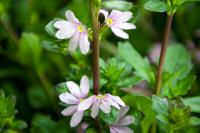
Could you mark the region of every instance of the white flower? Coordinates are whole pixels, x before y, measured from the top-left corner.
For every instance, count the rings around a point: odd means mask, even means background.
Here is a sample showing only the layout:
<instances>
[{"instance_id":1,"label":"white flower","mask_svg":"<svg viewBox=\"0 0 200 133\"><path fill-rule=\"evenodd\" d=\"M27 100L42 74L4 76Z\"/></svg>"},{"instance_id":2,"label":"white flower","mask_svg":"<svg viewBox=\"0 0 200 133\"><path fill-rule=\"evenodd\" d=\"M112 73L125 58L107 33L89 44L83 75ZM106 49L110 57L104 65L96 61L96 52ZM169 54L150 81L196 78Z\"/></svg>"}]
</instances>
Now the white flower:
<instances>
[{"instance_id":1,"label":"white flower","mask_svg":"<svg viewBox=\"0 0 200 133\"><path fill-rule=\"evenodd\" d=\"M73 127L77 126L81 121L83 117L84 111L78 111L77 108L78 106L81 102L83 100L87 97L89 90L89 81L87 76L83 76L81 79L80 83L80 87L75 83L72 81L67 81L66 84L67 88L69 89L70 93L66 92L59 95L60 100L64 103L70 105L69 107L65 109L61 112L64 116L68 116L72 115L71 121L70 122L70 126Z\"/></svg>"},{"instance_id":2,"label":"white flower","mask_svg":"<svg viewBox=\"0 0 200 133\"><path fill-rule=\"evenodd\" d=\"M79 111L83 111L89 109L91 106L91 114L92 118L96 118L97 114L98 116L99 110L99 109L105 113L110 113L111 109L111 106L116 107L114 108L120 109L120 106L125 106L125 103L117 96L113 96L109 94L102 95L100 94L98 95L94 95L84 100L78 105L78 109Z\"/></svg>"},{"instance_id":3,"label":"white flower","mask_svg":"<svg viewBox=\"0 0 200 133\"><path fill-rule=\"evenodd\" d=\"M114 124L110 125L110 132L113 133L133 133L133 130L127 127L129 125L133 123L134 122L134 118L132 116L126 115L129 109L130 108L126 106L126 107L121 108L121 110L119 114L118 118Z\"/></svg>"},{"instance_id":4,"label":"white flower","mask_svg":"<svg viewBox=\"0 0 200 133\"><path fill-rule=\"evenodd\" d=\"M131 23L127 23L127 21L129 21L132 17L132 13L128 11L124 12L123 12L116 10L112 10L109 16L108 13L108 12L104 10L101 10L100 13L103 13L105 17L105 21L106 25L110 27L113 33L117 36L122 38L127 39L129 38L129 35L122 30L124 30L135 29L136 27L135 25Z\"/></svg>"},{"instance_id":5,"label":"white flower","mask_svg":"<svg viewBox=\"0 0 200 133\"><path fill-rule=\"evenodd\" d=\"M88 39L88 35L86 27L80 23L78 19L77 19L72 11L69 10L65 12L65 17L66 15L67 20L59 20L54 23L54 27L55 27L59 30L56 33L56 37L59 39L70 39L69 44L69 49L70 51L74 51L78 46L79 45L81 52L84 54L88 53L90 47L90 43Z\"/></svg>"}]
</instances>

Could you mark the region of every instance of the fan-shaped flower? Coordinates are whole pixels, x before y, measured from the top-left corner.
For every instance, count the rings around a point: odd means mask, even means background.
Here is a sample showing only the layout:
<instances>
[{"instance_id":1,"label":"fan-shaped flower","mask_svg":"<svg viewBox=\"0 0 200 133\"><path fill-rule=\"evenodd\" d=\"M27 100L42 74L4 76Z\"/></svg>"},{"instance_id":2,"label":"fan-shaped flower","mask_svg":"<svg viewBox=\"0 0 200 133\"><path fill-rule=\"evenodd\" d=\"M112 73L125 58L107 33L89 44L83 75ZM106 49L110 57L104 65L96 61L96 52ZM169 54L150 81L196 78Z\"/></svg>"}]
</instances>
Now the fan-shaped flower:
<instances>
[{"instance_id":1,"label":"fan-shaped flower","mask_svg":"<svg viewBox=\"0 0 200 133\"><path fill-rule=\"evenodd\" d=\"M127 106L122 108L121 109L121 110L117 119L115 123L111 125L110 126L110 132L113 133L133 133L133 130L127 127L129 125L133 123L134 122L134 118L132 116L126 115L129 109L129 107Z\"/></svg>"},{"instance_id":2,"label":"fan-shaped flower","mask_svg":"<svg viewBox=\"0 0 200 133\"><path fill-rule=\"evenodd\" d=\"M99 109L105 113L110 113L111 109L111 106L116 107L114 108L120 109L120 106L125 106L125 103L117 96L113 96L109 94L102 95L100 94L98 95L94 95L84 100L78 105L78 109L79 111L83 111L89 109L91 106L91 114L92 118L96 118L97 114L98 116L99 110Z\"/></svg>"},{"instance_id":3,"label":"fan-shaped flower","mask_svg":"<svg viewBox=\"0 0 200 133\"><path fill-rule=\"evenodd\" d=\"M70 126L73 127L77 126L81 121L84 113L84 111L78 111L77 108L78 106L81 102L83 100L87 97L89 90L89 81L87 76L83 76L81 79L80 83L80 87L75 83L72 81L68 81L67 80L66 85L70 93L66 92L59 95L60 100L64 103L70 105L69 107L65 109L61 112L64 116L68 116L72 115L71 121L70 122Z\"/></svg>"},{"instance_id":4,"label":"fan-shaped flower","mask_svg":"<svg viewBox=\"0 0 200 133\"><path fill-rule=\"evenodd\" d=\"M69 44L69 49L70 51L74 51L78 46L79 44L80 49L83 54L85 54L89 51L90 43L88 39L88 35L86 27L80 23L78 19L77 19L72 11L69 10L65 12L65 17L66 15L67 20L59 20L54 23L54 27L55 27L59 30L56 33L56 37L59 39L70 39Z\"/></svg>"},{"instance_id":5,"label":"fan-shaped flower","mask_svg":"<svg viewBox=\"0 0 200 133\"><path fill-rule=\"evenodd\" d=\"M112 32L117 36L122 38L127 39L129 38L129 35L122 30L124 30L135 29L136 27L135 25L131 23L127 23L127 21L129 21L132 17L132 13L129 11L122 12L117 10L112 10L109 16L108 13L108 12L104 10L101 10L100 13L103 13L105 17L105 22L107 26L111 28Z\"/></svg>"}]
</instances>

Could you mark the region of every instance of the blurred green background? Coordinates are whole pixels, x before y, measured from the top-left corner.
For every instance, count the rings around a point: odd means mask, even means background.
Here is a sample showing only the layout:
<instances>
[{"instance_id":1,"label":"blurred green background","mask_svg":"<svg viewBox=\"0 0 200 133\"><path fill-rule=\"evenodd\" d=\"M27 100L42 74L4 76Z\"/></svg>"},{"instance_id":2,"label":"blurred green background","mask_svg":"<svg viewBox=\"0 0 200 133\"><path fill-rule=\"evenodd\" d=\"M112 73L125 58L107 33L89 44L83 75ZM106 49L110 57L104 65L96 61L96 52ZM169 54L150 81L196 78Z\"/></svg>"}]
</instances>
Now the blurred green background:
<instances>
[{"instance_id":1,"label":"blurred green background","mask_svg":"<svg viewBox=\"0 0 200 133\"><path fill-rule=\"evenodd\" d=\"M90 23L88 0L0 0L0 88L3 89L6 95L15 95L17 100L16 105L18 112L15 117L27 121L28 127L24 132L29 132L46 131L53 132L60 128L59 133L70 131L69 126L64 119L60 120L61 116L60 114L61 108L58 104L58 98L57 98L54 86L58 83L68 80L73 80L78 81L83 74L91 75L90 66L91 64L90 59L91 55L83 56L78 52L72 54L68 53L67 46L67 41L60 42L47 34L44 28L47 23L55 18L64 18L64 12L69 9L74 11L79 20L89 27ZM197 79L189 95L200 95L199 69L200 67L200 51L199 47L200 41L200 3L189 3L179 9L176 14L173 22L170 40L172 42L180 42L191 52L193 59L194 66L193 73L196 73ZM145 10L143 6L146 1L144 0L134 0L130 1L134 4L133 10L134 16L132 22L136 23L137 29L133 31L129 31L130 39L131 44L144 56L148 56L151 50L160 45L165 24L166 17L166 13L153 13ZM116 56L117 42L122 40L113 35L109 30L103 37L101 47L101 58L106 59ZM60 121L57 123L54 121Z\"/></svg>"}]
</instances>

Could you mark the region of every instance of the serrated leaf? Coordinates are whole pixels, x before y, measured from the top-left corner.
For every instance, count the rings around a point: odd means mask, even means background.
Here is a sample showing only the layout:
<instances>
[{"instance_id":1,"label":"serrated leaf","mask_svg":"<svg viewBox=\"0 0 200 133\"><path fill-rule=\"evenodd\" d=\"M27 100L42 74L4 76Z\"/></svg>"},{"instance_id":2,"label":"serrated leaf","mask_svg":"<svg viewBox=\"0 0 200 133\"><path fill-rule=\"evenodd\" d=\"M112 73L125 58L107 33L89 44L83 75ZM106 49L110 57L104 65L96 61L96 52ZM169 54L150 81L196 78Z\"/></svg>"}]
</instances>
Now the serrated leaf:
<instances>
[{"instance_id":1,"label":"serrated leaf","mask_svg":"<svg viewBox=\"0 0 200 133\"><path fill-rule=\"evenodd\" d=\"M191 97L187 98L184 98L183 100L184 104L190 106L191 107L191 111L196 113L200 113L200 97Z\"/></svg>"},{"instance_id":2,"label":"serrated leaf","mask_svg":"<svg viewBox=\"0 0 200 133\"><path fill-rule=\"evenodd\" d=\"M168 9L168 5L164 2L159 0L150 0L146 3L145 3L144 7L146 7L144 8L150 11L159 12L166 12L170 9Z\"/></svg>"},{"instance_id":3,"label":"serrated leaf","mask_svg":"<svg viewBox=\"0 0 200 133\"><path fill-rule=\"evenodd\" d=\"M155 80L155 76L150 64L147 58L143 58L131 45L129 42L125 42L123 43L119 43L118 48L118 52L121 58L124 60L134 68L136 72L134 73L138 76L139 76L145 80L146 80L152 85L153 85Z\"/></svg>"},{"instance_id":4,"label":"serrated leaf","mask_svg":"<svg viewBox=\"0 0 200 133\"><path fill-rule=\"evenodd\" d=\"M102 2L102 6L103 8L112 9L116 9L124 11L130 10L133 6L134 5L130 2L119 0L113 0L111 1L104 1Z\"/></svg>"},{"instance_id":5,"label":"serrated leaf","mask_svg":"<svg viewBox=\"0 0 200 133\"><path fill-rule=\"evenodd\" d=\"M168 108L168 103L167 99L163 98L163 99L155 95L153 95L152 98L152 109L158 114L160 114L167 117L169 115Z\"/></svg>"}]
</instances>

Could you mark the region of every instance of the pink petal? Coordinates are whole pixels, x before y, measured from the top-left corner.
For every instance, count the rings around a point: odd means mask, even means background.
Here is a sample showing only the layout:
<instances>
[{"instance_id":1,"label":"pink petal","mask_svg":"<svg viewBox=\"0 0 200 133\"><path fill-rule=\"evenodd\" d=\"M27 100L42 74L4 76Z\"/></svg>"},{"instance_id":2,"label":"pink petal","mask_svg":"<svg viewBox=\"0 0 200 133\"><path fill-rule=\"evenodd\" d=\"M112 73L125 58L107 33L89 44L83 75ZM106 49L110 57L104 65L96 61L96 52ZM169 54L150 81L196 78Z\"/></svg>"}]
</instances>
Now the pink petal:
<instances>
[{"instance_id":1,"label":"pink petal","mask_svg":"<svg viewBox=\"0 0 200 133\"><path fill-rule=\"evenodd\" d=\"M95 100L92 107L91 116L92 118L96 118L97 114L98 116L99 110L99 100Z\"/></svg>"},{"instance_id":2,"label":"pink petal","mask_svg":"<svg viewBox=\"0 0 200 133\"><path fill-rule=\"evenodd\" d=\"M135 117L129 116L125 116L125 117L118 121L117 124L118 125L123 126L127 126L133 123L135 119L133 118Z\"/></svg>"},{"instance_id":3,"label":"pink petal","mask_svg":"<svg viewBox=\"0 0 200 133\"><path fill-rule=\"evenodd\" d=\"M88 53L90 46L90 42L89 42L87 33L82 33L79 44L81 53L84 54Z\"/></svg>"},{"instance_id":4,"label":"pink petal","mask_svg":"<svg viewBox=\"0 0 200 133\"><path fill-rule=\"evenodd\" d=\"M59 95L60 100L65 103L68 104L78 104L79 102L79 100L75 97L69 93L65 92L67 93L63 93Z\"/></svg>"},{"instance_id":5,"label":"pink petal","mask_svg":"<svg viewBox=\"0 0 200 133\"><path fill-rule=\"evenodd\" d=\"M129 38L129 35L122 30L118 28L114 27L111 27L112 32L117 36L122 38L127 39Z\"/></svg>"},{"instance_id":6,"label":"pink petal","mask_svg":"<svg viewBox=\"0 0 200 133\"><path fill-rule=\"evenodd\" d=\"M71 10L67 10L65 13L65 15L68 21L70 21L74 23L80 23L78 19L76 18L74 14Z\"/></svg>"},{"instance_id":7,"label":"pink petal","mask_svg":"<svg viewBox=\"0 0 200 133\"><path fill-rule=\"evenodd\" d=\"M120 106L115 102L114 103L111 99L109 102L110 102L110 105L118 109L119 110L120 110Z\"/></svg>"},{"instance_id":8,"label":"pink petal","mask_svg":"<svg viewBox=\"0 0 200 133\"><path fill-rule=\"evenodd\" d=\"M123 107L122 107L119 113L119 119L118 120L124 117L127 113L129 109L129 107L127 106Z\"/></svg>"},{"instance_id":9,"label":"pink petal","mask_svg":"<svg viewBox=\"0 0 200 133\"><path fill-rule=\"evenodd\" d=\"M121 17L121 13L123 12L116 10L112 10L109 16L109 18L110 18L116 21L116 20L120 18L118 17Z\"/></svg>"},{"instance_id":10,"label":"pink petal","mask_svg":"<svg viewBox=\"0 0 200 133\"><path fill-rule=\"evenodd\" d=\"M67 80L66 85L68 89L72 94L78 98L81 98L81 93L80 89L78 85L72 81L68 81Z\"/></svg>"},{"instance_id":11,"label":"pink petal","mask_svg":"<svg viewBox=\"0 0 200 133\"><path fill-rule=\"evenodd\" d=\"M66 28L73 28L74 26L71 22L63 20L59 20L57 21L53 24L54 26L55 27L59 29Z\"/></svg>"},{"instance_id":12,"label":"pink petal","mask_svg":"<svg viewBox=\"0 0 200 133\"><path fill-rule=\"evenodd\" d=\"M110 128L110 132L113 133L133 133L133 129L132 131L130 128L122 126L114 126Z\"/></svg>"},{"instance_id":13,"label":"pink petal","mask_svg":"<svg viewBox=\"0 0 200 133\"><path fill-rule=\"evenodd\" d=\"M77 106L71 106L65 109L61 112L62 115L67 116L71 115L77 110Z\"/></svg>"},{"instance_id":14,"label":"pink petal","mask_svg":"<svg viewBox=\"0 0 200 133\"><path fill-rule=\"evenodd\" d=\"M125 107L125 103L123 102L119 96L112 96L114 101L115 102L124 107Z\"/></svg>"},{"instance_id":15,"label":"pink petal","mask_svg":"<svg viewBox=\"0 0 200 133\"><path fill-rule=\"evenodd\" d=\"M136 26L134 24L128 23L121 23L114 25L114 26L120 29L126 29L127 30L132 29L136 29Z\"/></svg>"},{"instance_id":16,"label":"pink petal","mask_svg":"<svg viewBox=\"0 0 200 133\"><path fill-rule=\"evenodd\" d=\"M55 35L57 37L55 38L62 39L66 39L71 38L74 34L75 33L75 29L69 27L67 28L62 28L57 31Z\"/></svg>"},{"instance_id":17,"label":"pink petal","mask_svg":"<svg viewBox=\"0 0 200 133\"><path fill-rule=\"evenodd\" d=\"M119 16L120 22L125 22L129 21L132 17L132 13L129 11L125 11L127 12L122 12L120 18Z\"/></svg>"},{"instance_id":18,"label":"pink petal","mask_svg":"<svg viewBox=\"0 0 200 133\"><path fill-rule=\"evenodd\" d=\"M88 95L89 89L89 81L88 77L84 75L81 79L80 84L80 88L83 96L86 97Z\"/></svg>"},{"instance_id":19,"label":"pink petal","mask_svg":"<svg viewBox=\"0 0 200 133\"><path fill-rule=\"evenodd\" d=\"M73 115L70 122L70 126L73 127L77 126L81 121L83 117L84 111L76 111Z\"/></svg>"},{"instance_id":20,"label":"pink petal","mask_svg":"<svg viewBox=\"0 0 200 133\"><path fill-rule=\"evenodd\" d=\"M69 45L69 51L73 52L77 47L79 43L80 39L80 35L77 31L71 39L70 38Z\"/></svg>"},{"instance_id":21,"label":"pink petal","mask_svg":"<svg viewBox=\"0 0 200 133\"><path fill-rule=\"evenodd\" d=\"M78 111L83 111L89 109L93 103L94 99L94 96L92 96L80 102L78 106Z\"/></svg>"},{"instance_id":22,"label":"pink petal","mask_svg":"<svg viewBox=\"0 0 200 133\"><path fill-rule=\"evenodd\" d=\"M109 103L102 100L100 104L100 109L105 113L110 113L111 107L110 109L110 104Z\"/></svg>"}]
</instances>

